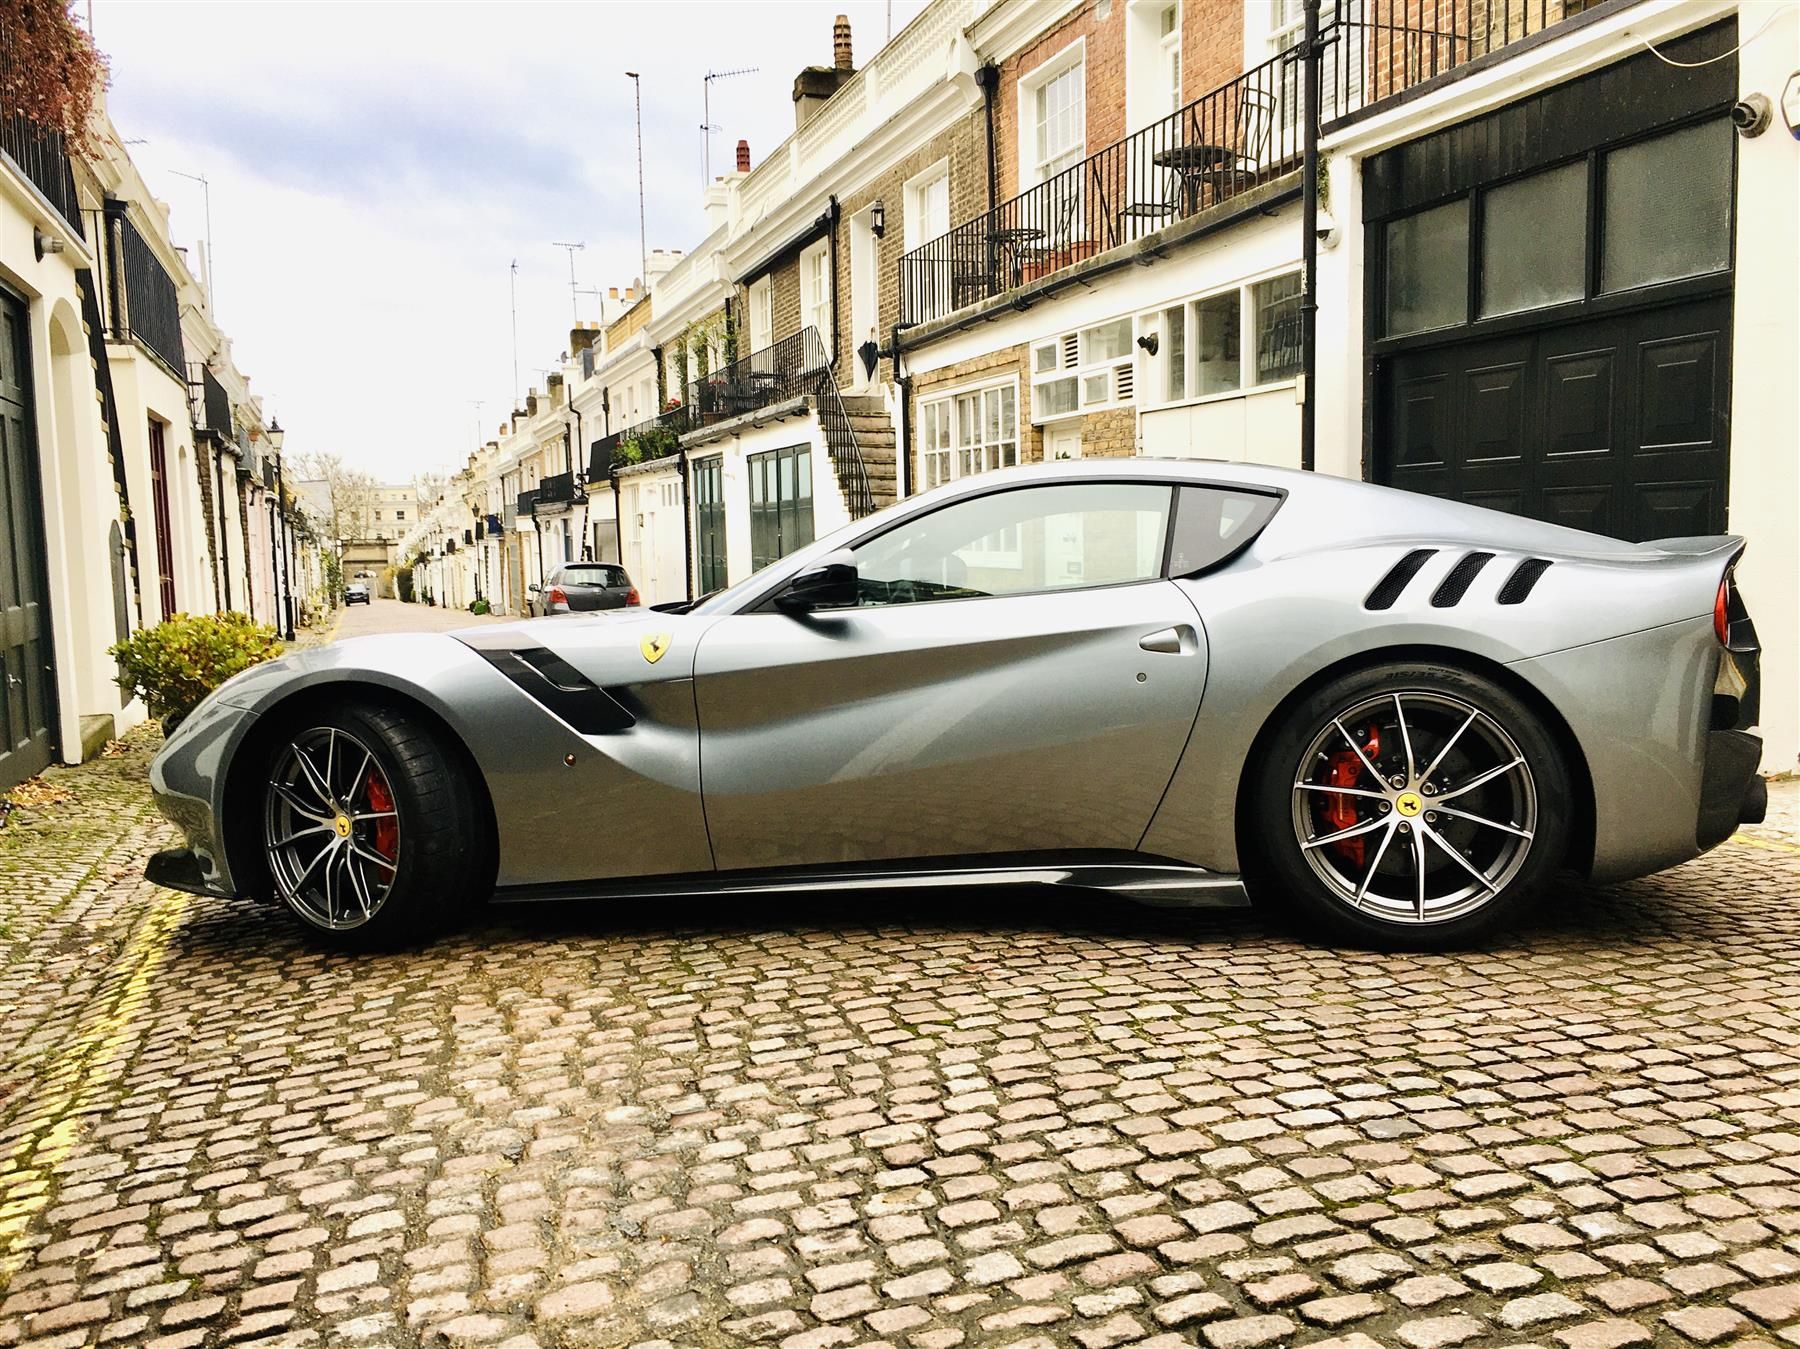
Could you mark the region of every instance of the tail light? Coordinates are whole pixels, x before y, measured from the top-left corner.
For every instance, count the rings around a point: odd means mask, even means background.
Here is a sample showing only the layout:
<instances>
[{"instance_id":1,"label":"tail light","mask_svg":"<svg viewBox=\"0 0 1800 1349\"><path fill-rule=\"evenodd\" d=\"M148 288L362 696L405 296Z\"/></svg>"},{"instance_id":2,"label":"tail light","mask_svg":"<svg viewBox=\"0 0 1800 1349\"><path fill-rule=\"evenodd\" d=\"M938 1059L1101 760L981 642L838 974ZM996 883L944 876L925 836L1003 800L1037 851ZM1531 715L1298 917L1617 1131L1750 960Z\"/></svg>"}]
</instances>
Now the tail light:
<instances>
[{"instance_id":1,"label":"tail light","mask_svg":"<svg viewBox=\"0 0 1800 1349\"><path fill-rule=\"evenodd\" d=\"M1715 634L1720 645L1729 645L1730 629L1729 601L1730 597L1730 577L1728 573L1721 579L1716 596L1713 617Z\"/></svg>"},{"instance_id":2,"label":"tail light","mask_svg":"<svg viewBox=\"0 0 1800 1349\"><path fill-rule=\"evenodd\" d=\"M567 592L559 586L551 586L547 592L546 598L548 604L562 604L566 606L568 602Z\"/></svg>"},{"instance_id":3,"label":"tail light","mask_svg":"<svg viewBox=\"0 0 1800 1349\"><path fill-rule=\"evenodd\" d=\"M641 599L640 594L637 588L633 585L628 592L625 601L626 606L637 606L641 605Z\"/></svg>"}]
</instances>

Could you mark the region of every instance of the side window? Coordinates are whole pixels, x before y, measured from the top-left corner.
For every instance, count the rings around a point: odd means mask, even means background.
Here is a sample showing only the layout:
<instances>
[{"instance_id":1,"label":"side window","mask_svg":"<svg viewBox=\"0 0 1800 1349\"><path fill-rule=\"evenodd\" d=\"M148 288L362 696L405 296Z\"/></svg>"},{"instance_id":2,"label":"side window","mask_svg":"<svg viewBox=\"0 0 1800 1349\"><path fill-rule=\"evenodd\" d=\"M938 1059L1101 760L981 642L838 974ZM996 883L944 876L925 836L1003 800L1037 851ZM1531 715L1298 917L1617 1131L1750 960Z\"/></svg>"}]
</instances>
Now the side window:
<instances>
[{"instance_id":1,"label":"side window","mask_svg":"<svg viewBox=\"0 0 1800 1349\"><path fill-rule=\"evenodd\" d=\"M1223 562L1251 543L1281 504L1277 496L1205 486L1185 486L1179 489L1168 568L1170 576L1191 576Z\"/></svg>"},{"instance_id":2,"label":"side window","mask_svg":"<svg viewBox=\"0 0 1800 1349\"><path fill-rule=\"evenodd\" d=\"M1166 484L1082 483L999 491L949 505L879 536L856 549L860 604L869 606L1006 595L1125 584L1160 577L1172 492Z\"/></svg>"}]
</instances>

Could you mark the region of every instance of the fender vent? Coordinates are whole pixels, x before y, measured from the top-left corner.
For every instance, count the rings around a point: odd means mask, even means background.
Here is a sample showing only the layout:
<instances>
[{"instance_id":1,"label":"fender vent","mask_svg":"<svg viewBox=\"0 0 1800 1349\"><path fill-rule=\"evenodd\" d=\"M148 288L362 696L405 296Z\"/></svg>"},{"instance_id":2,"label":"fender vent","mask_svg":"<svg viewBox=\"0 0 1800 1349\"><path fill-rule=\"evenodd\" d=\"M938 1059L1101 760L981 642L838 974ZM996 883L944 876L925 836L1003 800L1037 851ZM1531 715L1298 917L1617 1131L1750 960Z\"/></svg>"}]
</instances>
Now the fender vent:
<instances>
[{"instance_id":1,"label":"fender vent","mask_svg":"<svg viewBox=\"0 0 1800 1349\"><path fill-rule=\"evenodd\" d=\"M1432 606L1441 608L1452 607L1461 601L1476 577L1494 555L1486 552L1471 552L1460 558L1430 598Z\"/></svg>"},{"instance_id":2,"label":"fender vent","mask_svg":"<svg viewBox=\"0 0 1800 1349\"><path fill-rule=\"evenodd\" d=\"M1520 604L1527 598L1541 576L1551 565L1550 560L1539 558L1527 558L1518 564L1498 592L1498 603L1505 605Z\"/></svg>"},{"instance_id":3,"label":"fender vent","mask_svg":"<svg viewBox=\"0 0 1800 1349\"><path fill-rule=\"evenodd\" d=\"M1391 608L1417 573L1429 559L1435 555L1436 549L1425 548L1411 551L1395 564L1367 596L1363 607L1368 610L1385 610Z\"/></svg>"}]
</instances>

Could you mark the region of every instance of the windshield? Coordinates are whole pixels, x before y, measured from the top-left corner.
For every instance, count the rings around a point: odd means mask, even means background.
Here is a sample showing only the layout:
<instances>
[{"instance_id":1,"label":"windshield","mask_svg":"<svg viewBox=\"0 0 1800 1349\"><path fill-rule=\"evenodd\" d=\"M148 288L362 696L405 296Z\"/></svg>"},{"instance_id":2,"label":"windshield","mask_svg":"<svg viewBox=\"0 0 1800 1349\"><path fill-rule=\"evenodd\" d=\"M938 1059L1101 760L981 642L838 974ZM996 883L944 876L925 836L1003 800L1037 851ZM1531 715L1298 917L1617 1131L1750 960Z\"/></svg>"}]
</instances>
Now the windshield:
<instances>
[{"instance_id":1,"label":"windshield","mask_svg":"<svg viewBox=\"0 0 1800 1349\"><path fill-rule=\"evenodd\" d=\"M589 586L616 587L626 587L630 584L620 567L606 565L576 565L563 567L558 578L561 583Z\"/></svg>"}]
</instances>

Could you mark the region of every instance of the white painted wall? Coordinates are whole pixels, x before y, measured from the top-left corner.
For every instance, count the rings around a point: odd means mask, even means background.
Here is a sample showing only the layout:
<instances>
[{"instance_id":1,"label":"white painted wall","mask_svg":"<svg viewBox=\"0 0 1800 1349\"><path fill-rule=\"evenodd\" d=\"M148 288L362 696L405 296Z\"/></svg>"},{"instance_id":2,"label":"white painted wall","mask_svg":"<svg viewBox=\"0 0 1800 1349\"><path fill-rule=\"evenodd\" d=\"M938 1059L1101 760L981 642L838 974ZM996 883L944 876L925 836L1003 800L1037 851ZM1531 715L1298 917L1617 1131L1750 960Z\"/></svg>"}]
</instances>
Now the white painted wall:
<instances>
[{"instance_id":1,"label":"white painted wall","mask_svg":"<svg viewBox=\"0 0 1800 1349\"><path fill-rule=\"evenodd\" d=\"M686 598L686 574L680 476L672 461L665 466L620 475L621 499L625 522L625 566L645 605L679 601Z\"/></svg>"}]
</instances>

